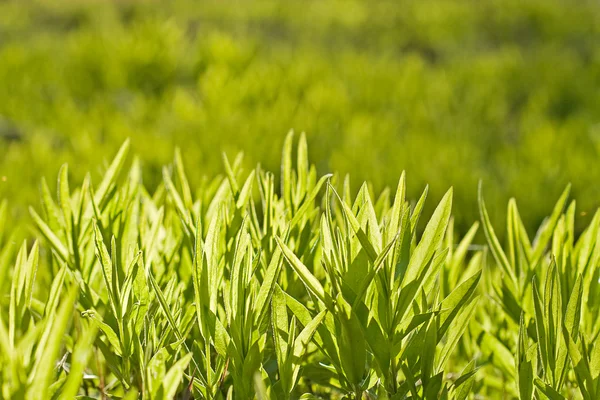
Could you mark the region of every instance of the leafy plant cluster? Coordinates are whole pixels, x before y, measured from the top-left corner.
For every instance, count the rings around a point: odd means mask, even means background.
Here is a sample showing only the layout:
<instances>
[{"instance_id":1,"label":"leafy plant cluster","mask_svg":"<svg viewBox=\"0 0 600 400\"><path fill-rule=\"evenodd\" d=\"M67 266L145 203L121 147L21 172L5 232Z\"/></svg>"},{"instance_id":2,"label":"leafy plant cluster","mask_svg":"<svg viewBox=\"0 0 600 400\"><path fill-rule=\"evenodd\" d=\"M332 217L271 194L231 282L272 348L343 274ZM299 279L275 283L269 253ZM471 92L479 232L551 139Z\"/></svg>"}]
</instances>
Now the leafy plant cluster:
<instances>
[{"instance_id":1,"label":"leafy plant cluster","mask_svg":"<svg viewBox=\"0 0 600 400\"><path fill-rule=\"evenodd\" d=\"M259 166L246 174L241 157L223 159L225 175L195 188L189 184L182 152L176 151L173 164L163 169L163 181L151 192L143 183L139 159L129 160L129 141L124 144L97 184L88 175L77 188L70 183L66 164L59 171L55 197L47 183L42 182L42 210L29 210L40 240L16 248L6 221L7 205L0 208L0 398L251 399L449 399L486 398L555 399L580 398L595 400L600 394L599 241L600 213L580 236L574 234L575 202L568 203L568 188L532 240L527 234L514 199L508 204L506 245L499 244L480 190L479 207L487 247L472 243L480 224L476 222L464 237L456 238L451 214L453 191L447 191L429 218L423 212L428 195L427 187L417 202L407 201L405 174L400 176L396 191L375 195L366 183L352 197L349 180L333 175L319 176L308 160L306 136L301 135L296 147L293 134L288 134L283 147L280 180ZM421 235L416 228L420 219L427 220Z\"/></svg>"},{"instance_id":2,"label":"leafy plant cluster","mask_svg":"<svg viewBox=\"0 0 600 400\"><path fill-rule=\"evenodd\" d=\"M37 184L42 175L49 179L64 161L79 167L70 172L73 180L82 181L88 170L97 179L109 154L114 154L127 136L143 158L145 183L153 190L162 181L161 167L171 161L175 146L185 144L187 157L196 164L186 172L193 187L201 185L202 177L221 173L220 150L245 152L244 168L251 169L259 162L267 169L277 171L283 134L291 128L306 132L318 172L350 173L353 189L368 179L377 191L396 186L401 171L408 171L408 196L415 199L424 185L429 183L432 197L441 198L449 186L455 187L454 213L456 230L464 234L477 217L477 180L487 181L486 195L490 208L503 208L510 197L519 196L528 231L532 233L553 205L552 200L570 181L585 217L576 214L577 226L589 224L600 195L599 172L589 167L597 161L600 142L600 93L597 89L600 72L600 6L593 0L533 0L441 0L377 1L374 5L361 0L292 2L262 0L238 1L230 7L217 0L145 1L68 1L0 1L0 186L0 197L10 198L9 214L18 220L27 216L26 206L38 200ZM502 238L505 230L497 212L491 217ZM424 205L427 214L434 212L433 201Z\"/></svg>"}]
</instances>

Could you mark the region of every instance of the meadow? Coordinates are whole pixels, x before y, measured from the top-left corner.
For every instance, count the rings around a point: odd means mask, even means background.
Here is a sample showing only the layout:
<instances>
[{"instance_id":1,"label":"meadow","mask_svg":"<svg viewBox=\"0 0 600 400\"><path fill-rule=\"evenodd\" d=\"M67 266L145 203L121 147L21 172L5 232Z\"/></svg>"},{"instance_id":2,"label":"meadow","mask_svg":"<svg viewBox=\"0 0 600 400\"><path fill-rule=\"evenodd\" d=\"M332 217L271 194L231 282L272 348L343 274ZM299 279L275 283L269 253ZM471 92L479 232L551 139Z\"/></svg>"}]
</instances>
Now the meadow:
<instances>
[{"instance_id":1,"label":"meadow","mask_svg":"<svg viewBox=\"0 0 600 400\"><path fill-rule=\"evenodd\" d=\"M600 222L597 160L600 141L600 6L593 2L540 1L313 1L305 2L237 1L226 7L218 1L0 2L0 364L0 399L414 399L600 399Z\"/></svg>"},{"instance_id":2,"label":"meadow","mask_svg":"<svg viewBox=\"0 0 600 400\"><path fill-rule=\"evenodd\" d=\"M273 2L258 0L247 6L243 0L225 8L219 1L206 1L199 7L193 2L80 2L10 1L0 3L0 145L3 149L0 160L0 198L8 198L14 218L27 217L27 206L38 202L40 177L50 180L63 162L70 162L74 178L80 182L88 170L97 178L125 138L130 138L144 165L146 184L154 189L161 180L161 167L170 162L175 147L180 146L194 164L187 174L194 185L221 172L221 150L233 157L242 150L246 169L260 163L269 170L277 171L284 137L290 129L306 134L319 173L350 174L354 195L364 180L372 183L375 191L394 188L403 169L412 177L407 189L410 198L416 199L427 184L435 197L441 197L449 186L455 187L455 221L463 234L477 218L477 181L485 181L490 205L501 210L511 197L518 197L531 235L568 182L585 216L577 215L578 227L588 224L598 203L600 173L594 166L599 152L600 78L600 7L593 1L577 1L577 8L567 1L408 1L399 6L396 2ZM494 216L497 226L503 218Z\"/></svg>"}]
</instances>

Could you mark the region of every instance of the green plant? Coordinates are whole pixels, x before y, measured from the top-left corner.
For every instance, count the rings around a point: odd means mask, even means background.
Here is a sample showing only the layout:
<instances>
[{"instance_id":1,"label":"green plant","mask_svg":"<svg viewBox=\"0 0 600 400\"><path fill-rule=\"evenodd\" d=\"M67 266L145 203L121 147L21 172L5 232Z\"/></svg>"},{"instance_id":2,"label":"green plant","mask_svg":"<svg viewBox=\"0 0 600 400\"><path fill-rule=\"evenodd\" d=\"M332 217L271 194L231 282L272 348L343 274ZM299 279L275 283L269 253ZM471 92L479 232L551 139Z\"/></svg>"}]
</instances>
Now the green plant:
<instances>
[{"instance_id":1,"label":"green plant","mask_svg":"<svg viewBox=\"0 0 600 400\"><path fill-rule=\"evenodd\" d=\"M484 229L493 255L499 268L494 274L497 278L490 288L499 311L504 317L506 324L497 323L494 334L498 339L498 345L507 347L512 354L516 354L513 376L517 385L511 391L522 399L542 398L559 399L578 397L586 399L597 399L600 379L600 347L596 340L599 332L598 317L598 251L595 244L598 239L599 214L595 215L590 226L586 228L580 237L576 238L574 225L575 201L566 207L569 191L568 187L558 201L550 217L546 219L538 231L534 240L530 240L524 228L514 199L509 202L507 217L508 244L504 249L500 245L490 224L480 187L480 208Z\"/></svg>"},{"instance_id":2,"label":"green plant","mask_svg":"<svg viewBox=\"0 0 600 400\"><path fill-rule=\"evenodd\" d=\"M476 396L530 399L596 398L600 390L600 353L598 344L599 212L579 238L574 229L575 203L567 204L569 188L563 193L549 218L543 223L534 240L529 239L514 200L509 201L506 246L499 244L480 190L481 223L490 247L475 245L477 222L460 241L455 234L451 214L453 190L443 196L421 234L418 228L428 194L427 187L417 202L408 202L405 175L401 175L393 199L387 190L375 197L366 183L353 198L347 180L334 175L317 176L316 167L309 163L306 135L300 135L297 147L291 132L284 142L280 184L276 184L275 175L259 167L245 174L241 157L223 159L225 174L194 189L188 180L182 152L176 151L173 164L163 170L163 181L153 193L143 185L140 159L129 160L130 142L124 144L96 187L88 175L80 186L72 190L66 165L59 171L56 199L46 183L42 184L43 212L30 211L41 240L14 253L6 226L6 205L0 206L0 271L10 284L1 285L0 324L1 398L96 398L159 399L176 398L232 399L467 399Z\"/></svg>"},{"instance_id":3,"label":"green plant","mask_svg":"<svg viewBox=\"0 0 600 400\"><path fill-rule=\"evenodd\" d=\"M140 395L144 398L171 398L180 391L204 398L252 398L258 386L264 387L268 396L287 399L307 391L323 396L357 398L414 395L427 398L460 391L460 384L446 381L442 372L477 302L470 300L480 276L476 273L443 299L429 291L437 285L436 277L448 255L443 238L450 219L451 192L443 199L420 241L415 232L425 196L413 212L404 198L405 184L402 177L394 203L378 201L375 207L365 186L352 204L345 189L344 200L337 194L328 175L317 181L315 166L309 166L305 138L301 135L296 165L293 169L291 133L284 148L281 195L277 195L273 174L257 169L240 182L240 158L232 164L224 157L226 176L205 185L195 201L184 170L181 155L177 152L173 170L164 170L164 184L152 195L142 186L139 162L135 161L126 173L129 143L124 144L97 187L87 177L80 188L71 191L66 165L59 172L56 201L43 183L43 217L31 208L32 218L47 246L41 258L37 241L29 252L24 244L13 267L7 319L2 311L2 358L9 363L1 378L3 397L32 397L34 393L63 398L83 393L92 397Z\"/></svg>"}]
</instances>

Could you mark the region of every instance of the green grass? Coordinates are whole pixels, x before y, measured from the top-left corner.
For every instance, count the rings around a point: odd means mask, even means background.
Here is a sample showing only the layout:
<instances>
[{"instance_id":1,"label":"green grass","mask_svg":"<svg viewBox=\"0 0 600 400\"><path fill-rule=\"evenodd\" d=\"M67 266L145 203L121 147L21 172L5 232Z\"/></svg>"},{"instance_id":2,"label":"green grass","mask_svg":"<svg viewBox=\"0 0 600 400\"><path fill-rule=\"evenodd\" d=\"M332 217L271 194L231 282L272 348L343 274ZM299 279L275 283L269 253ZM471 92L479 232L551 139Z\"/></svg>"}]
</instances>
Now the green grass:
<instances>
[{"instance_id":1,"label":"green grass","mask_svg":"<svg viewBox=\"0 0 600 400\"><path fill-rule=\"evenodd\" d=\"M70 173L79 182L89 170L98 179L103 165L128 136L144 162L145 184L154 189L161 180L161 166L169 162L176 146L183 148L192 166L187 175L194 185L221 172L220 151L245 153L244 167L248 169L260 162L266 169L278 171L280 147L288 130L305 131L319 174L334 171L351 176L351 191L354 195L364 180L372 183L375 191L396 187L397 178L404 169L411 178L407 187L409 197L416 199L427 183L434 198L441 198L449 186L455 187L455 226L464 234L477 217L476 186L483 178L488 202L495 209L503 208L511 197L519 197L528 232L532 233L569 181L580 205L576 220L577 232L589 223L600 196L598 162L600 95L596 89L600 73L600 8L596 2L556 0L510 1L385 1L367 5L363 1L282 3L259 0L225 8L220 1L196 2L81 2L9 1L0 3L0 126L0 190L0 197L10 200L10 214L20 220L39 196L38 185L41 175L50 180L64 161L79 167ZM502 237L501 212L491 216ZM433 213L433 204L426 204L426 213Z\"/></svg>"},{"instance_id":2,"label":"green grass","mask_svg":"<svg viewBox=\"0 0 600 400\"><path fill-rule=\"evenodd\" d=\"M285 4L260 0L224 7L221 2L72 2L58 4L38 1L0 1L0 139L0 387L0 399L172 399L491 399L600 399L600 222L597 160L599 148L600 7L593 1L459 1L437 0L396 2L318 1Z\"/></svg>"},{"instance_id":3,"label":"green grass","mask_svg":"<svg viewBox=\"0 0 600 400\"><path fill-rule=\"evenodd\" d=\"M576 202L570 202L567 187L534 239L529 238L514 200L508 206L506 245L499 243L488 214L500 213L485 206L482 186L478 200L481 224L490 247L472 242L480 224L476 222L464 237L456 236L452 217L453 189L432 201L426 190L417 202L408 201L405 174L400 174L394 194L373 191L363 184L355 197L340 175L320 175L309 161L306 137L289 135L284 142L280 178L261 167L244 171L242 159L223 157L223 175L196 187L186 177L194 163L178 151L155 191L145 187L139 159L130 157L130 143L125 142L99 182L89 178L74 186L66 165L60 169L56 189L43 190L42 209L30 209L39 240L16 249L5 221L6 207L0 207L0 363L0 398L166 398L351 399L581 398L595 400L600 392L599 304L600 212L579 236L575 235ZM423 212L427 203L433 203L433 214ZM423 234L418 233L418 220L424 221Z\"/></svg>"}]
</instances>

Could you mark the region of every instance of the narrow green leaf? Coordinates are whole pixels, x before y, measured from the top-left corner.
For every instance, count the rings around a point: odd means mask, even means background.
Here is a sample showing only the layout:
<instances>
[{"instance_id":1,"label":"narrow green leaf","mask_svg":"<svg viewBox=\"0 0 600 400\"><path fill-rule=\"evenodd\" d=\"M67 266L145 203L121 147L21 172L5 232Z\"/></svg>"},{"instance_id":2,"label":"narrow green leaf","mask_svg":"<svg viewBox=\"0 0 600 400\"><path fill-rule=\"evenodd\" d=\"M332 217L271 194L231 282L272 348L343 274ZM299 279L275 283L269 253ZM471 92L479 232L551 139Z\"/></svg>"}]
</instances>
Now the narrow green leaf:
<instances>
[{"instance_id":1,"label":"narrow green leaf","mask_svg":"<svg viewBox=\"0 0 600 400\"><path fill-rule=\"evenodd\" d=\"M570 191L571 185L569 184L563 192L555 206L551 215L542 228L538 235L534 246L532 258L532 263L534 266L541 257L542 257L547 245L551 238L557 223L565 207Z\"/></svg>"},{"instance_id":2,"label":"narrow green leaf","mask_svg":"<svg viewBox=\"0 0 600 400\"><path fill-rule=\"evenodd\" d=\"M273 334L277 359L280 366L284 365L287 361L291 339L289 336L288 327L288 320L286 300L284 295L280 287L276 285L274 290L271 304L272 312ZM282 379L281 372L280 373L280 379ZM285 380L285 376L282 378Z\"/></svg>"},{"instance_id":3,"label":"narrow green leaf","mask_svg":"<svg viewBox=\"0 0 600 400\"><path fill-rule=\"evenodd\" d=\"M434 363L436 350L436 346L438 339L437 322L435 318L432 318L429 323L424 340L423 346L421 350L421 358L420 367L422 384L426 388L428 385L430 379L433 375L434 371Z\"/></svg>"},{"instance_id":4,"label":"narrow green leaf","mask_svg":"<svg viewBox=\"0 0 600 400\"><path fill-rule=\"evenodd\" d=\"M130 145L129 138L123 144L105 174L101 183L95 192L94 201L100 207L102 207L110 190L116 183L118 177L125 163Z\"/></svg>"},{"instance_id":5,"label":"narrow green leaf","mask_svg":"<svg viewBox=\"0 0 600 400\"><path fill-rule=\"evenodd\" d=\"M433 257L434 253L441 243L449 221L452 204L452 189L450 189L441 200L434 213L427 225L419 243L416 248L410 260L405 274L403 278L403 282L411 282L417 278L428 264Z\"/></svg>"},{"instance_id":6,"label":"narrow green leaf","mask_svg":"<svg viewBox=\"0 0 600 400\"><path fill-rule=\"evenodd\" d=\"M537 389L545 395L548 399L553 400L566 400L566 398L559 393L553 388L549 385L545 383L540 379L536 377L534 379L534 383Z\"/></svg>"},{"instance_id":7,"label":"narrow green leaf","mask_svg":"<svg viewBox=\"0 0 600 400\"><path fill-rule=\"evenodd\" d=\"M254 313L256 317L255 323L260 326L267 313L270 297L273 292L274 287L278 277L282 262L282 252L280 247L277 247L268 266L263 280L253 306L255 311Z\"/></svg>"},{"instance_id":8,"label":"narrow green leaf","mask_svg":"<svg viewBox=\"0 0 600 400\"><path fill-rule=\"evenodd\" d=\"M475 361L471 361L464 369L461 373L461 375L455 382L453 386L454 394L454 400L466 400L469 395L471 394L473 386L475 382L475 374L477 370L475 368Z\"/></svg>"},{"instance_id":9,"label":"narrow green leaf","mask_svg":"<svg viewBox=\"0 0 600 400\"><path fill-rule=\"evenodd\" d=\"M319 281L298 258L283 242L279 237L274 237L282 251L285 258L289 264L295 271L303 282L311 292L329 308L331 308L333 303L331 298L325 291L323 287Z\"/></svg>"},{"instance_id":10,"label":"narrow green leaf","mask_svg":"<svg viewBox=\"0 0 600 400\"><path fill-rule=\"evenodd\" d=\"M61 168L59 172L58 189L58 198L60 206L62 210L64 220L67 227L67 231L73 228L70 226L71 216L71 202L69 185L68 178L68 165L64 164Z\"/></svg>"},{"instance_id":11,"label":"narrow green leaf","mask_svg":"<svg viewBox=\"0 0 600 400\"><path fill-rule=\"evenodd\" d=\"M550 374L549 367L549 359L547 341L547 335L546 328L544 323L545 317L543 313L541 301L538 291L535 276L532 282L533 299L535 315L535 321L538 343L538 349L540 357L542 361L542 367L545 374Z\"/></svg>"},{"instance_id":12,"label":"narrow green leaf","mask_svg":"<svg viewBox=\"0 0 600 400\"><path fill-rule=\"evenodd\" d=\"M437 365L436 372L442 371L450 356L456 347L460 339L467 328L472 316L476 310L478 303L478 299L476 298L462 310L449 326L446 340L439 354ZM438 331L439 338L441 335Z\"/></svg>"},{"instance_id":13,"label":"narrow green leaf","mask_svg":"<svg viewBox=\"0 0 600 400\"><path fill-rule=\"evenodd\" d=\"M51 325L49 337L45 345L40 358L35 360L35 365L33 374L31 377L31 385L28 391L28 398L45 398L56 371L55 364L59 356L61 344L64 342L64 334L69 327L75 302L78 294L78 289L73 286L69 291L61 303L61 305L54 319L46 322Z\"/></svg>"},{"instance_id":14,"label":"narrow green leaf","mask_svg":"<svg viewBox=\"0 0 600 400\"><path fill-rule=\"evenodd\" d=\"M35 211L31 206L29 210L32 217L35 223L42 234L50 244L53 249L63 262L69 262L69 253L67 248L48 226Z\"/></svg>"},{"instance_id":15,"label":"narrow green leaf","mask_svg":"<svg viewBox=\"0 0 600 400\"><path fill-rule=\"evenodd\" d=\"M567 306L565 316L564 327L574 341L579 337L579 328L581 315L583 288L583 279L581 275L578 275L577 279L571 293Z\"/></svg>"},{"instance_id":16,"label":"narrow green leaf","mask_svg":"<svg viewBox=\"0 0 600 400\"><path fill-rule=\"evenodd\" d=\"M60 392L59 400L69 400L75 398L79 391L83 380L85 370L88 365L88 361L93 351L93 344L96 337L97 331L96 327L91 327L84 330L81 336L77 342L73 353L71 357L71 363L68 377Z\"/></svg>"},{"instance_id":17,"label":"narrow green leaf","mask_svg":"<svg viewBox=\"0 0 600 400\"><path fill-rule=\"evenodd\" d=\"M161 388L157 397L163 399L173 399L177 393L177 389L178 389L182 381L184 371L187 367L192 357L192 353L189 353L184 356L171 367L163 379Z\"/></svg>"},{"instance_id":18,"label":"narrow green leaf","mask_svg":"<svg viewBox=\"0 0 600 400\"><path fill-rule=\"evenodd\" d=\"M534 369L532 361L529 355L528 337L524 320L524 313L521 317L518 342L516 360L517 371L516 372L517 384L519 392L520 400L531 400L534 392L533 389Z\"/></svg>"},{"instance_id":19,"label":"narrow green leaf","mask_svg":"<svg viewBox=\"0 0 600 400\"><path fill-rule=\"evenodd\" d=\"M492 225L483 199L482 186L482 182L480 182L478 191L479 209L484 232L493 255L496 261L503 271L509 276L513 283L517 283L517 279L513 270L498 240Z\"/></svg>"},{"instance_id":20,"label":"narrow green leaf","mask_svg":"<svg viewBox=\"0 0 600 400\"><path fill-rule=\"evenodd\" d=\"M180 149L177 147L175 150L175 162L174 162L177 175L181 188L182 192L183 200L187 208L192 208L193 204L193 200L191 191L184 167Z\"/></svg>"},{"instance_id":21,"label":"narrow green leaf","mask_svg":"<svg viewBox=\"0 0 600 400\"><path fill-rule=\"evenodd\" d=\"M291 209L292 199L292 149L294 132L290 131L285 138L283 148L282 155L281 178L281 192L287 209Z\"/></svg>"}]
</instances>

